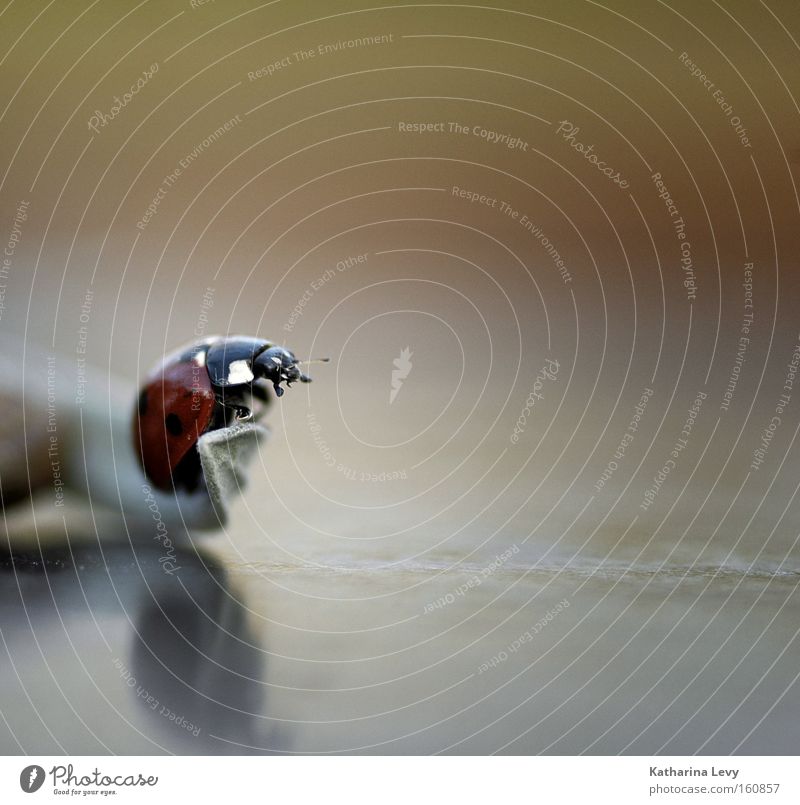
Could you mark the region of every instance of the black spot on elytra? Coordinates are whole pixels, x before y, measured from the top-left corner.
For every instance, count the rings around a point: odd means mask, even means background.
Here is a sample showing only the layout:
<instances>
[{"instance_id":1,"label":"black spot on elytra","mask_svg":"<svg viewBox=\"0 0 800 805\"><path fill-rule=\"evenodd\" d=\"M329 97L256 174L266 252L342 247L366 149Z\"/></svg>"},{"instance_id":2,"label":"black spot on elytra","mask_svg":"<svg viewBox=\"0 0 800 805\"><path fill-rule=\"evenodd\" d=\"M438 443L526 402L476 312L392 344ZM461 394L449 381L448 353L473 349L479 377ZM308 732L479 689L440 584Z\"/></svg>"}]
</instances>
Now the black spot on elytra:
<instances>
[{"instance_id":1,"label":"black spot on elytra","mask_svg":"<svg viewBox=\"0 0 800 805\"><path fill-rule=\"evenodd\" d=\"M165 425L168 432L174 436L180 436L183 432L183 426L178 416L174 413L170 413L165 420Z\"/></svg>"},{"instance_id":2,"label":"black spot on elytra","mask_svg":"<svg viewBox=\"0 0 800 805\"><path fill-rule=\"evenodd\" d=\"M147 389L143 389L140 394L138 400L138 412L139 416L145 416L148 406L148 398Z\"/></svg>"}]
</instances>

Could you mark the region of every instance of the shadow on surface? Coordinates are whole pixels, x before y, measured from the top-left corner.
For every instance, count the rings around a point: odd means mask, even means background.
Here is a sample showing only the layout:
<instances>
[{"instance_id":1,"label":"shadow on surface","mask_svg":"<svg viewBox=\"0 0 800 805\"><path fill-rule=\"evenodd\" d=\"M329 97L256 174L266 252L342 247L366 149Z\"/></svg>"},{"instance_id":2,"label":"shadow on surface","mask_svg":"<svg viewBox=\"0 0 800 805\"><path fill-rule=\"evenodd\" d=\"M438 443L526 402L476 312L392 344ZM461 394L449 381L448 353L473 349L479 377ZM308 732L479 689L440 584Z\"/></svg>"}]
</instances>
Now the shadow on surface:
<instances>
[{"instance_id":1,"label":"shadow on surface","mask_svg":"<svg viewBox=\"0 0 800 805\"><path fill-rule=\"evenodd\" d=\"M0 698L0 751L6 754L155 754L244 754L259 746L265 751L287 748L287 734L264 715L267 696L265 650L255 642L246 611L220 564L209 554L187 550L174 552L168 565L161 549L113 545L109 548L53 549L38 553L0 555L0 666L5 683Z\"/></svg>"}]
</instances>

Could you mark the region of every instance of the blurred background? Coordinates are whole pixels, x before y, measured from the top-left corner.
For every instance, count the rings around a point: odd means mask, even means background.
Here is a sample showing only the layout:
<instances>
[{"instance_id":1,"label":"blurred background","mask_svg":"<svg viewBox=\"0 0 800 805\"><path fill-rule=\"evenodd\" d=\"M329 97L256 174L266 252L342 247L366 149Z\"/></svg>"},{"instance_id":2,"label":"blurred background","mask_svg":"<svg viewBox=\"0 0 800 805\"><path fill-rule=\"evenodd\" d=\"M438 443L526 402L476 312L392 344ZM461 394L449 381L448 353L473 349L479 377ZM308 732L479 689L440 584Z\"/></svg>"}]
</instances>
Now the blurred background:
<instances>
[{"instance_id":1,"label":"blurred background","mask_svg":"<svg viewBox=\"0 0 800 805\"><path fill-rule=\"evenodd\" d=\"M794 753L798 737L798 461L800 330L798 322L800 13L796 3L514 2L493 5L207 0L9 1L0 10L0 324L8 399L0 468L4 500L61 535L18 552L8 516L2 578L0 746L7 753L283 752L649 754ZM115 418L128 417L141 378L165 353L200 336L241 333L262 336L330 364L310 367L315 383L290 390L269 414L270 435L225 528L210 536L175 529L182 571L166 574L151 536L90 517L71 527L59 505L93 513L78 487L87 449ZM123 442L91 465L113 480ZM64 468L45 455L55 420ZM32 485L46 490L34 508L25 499Z\"/></svg>"}]
</instances>

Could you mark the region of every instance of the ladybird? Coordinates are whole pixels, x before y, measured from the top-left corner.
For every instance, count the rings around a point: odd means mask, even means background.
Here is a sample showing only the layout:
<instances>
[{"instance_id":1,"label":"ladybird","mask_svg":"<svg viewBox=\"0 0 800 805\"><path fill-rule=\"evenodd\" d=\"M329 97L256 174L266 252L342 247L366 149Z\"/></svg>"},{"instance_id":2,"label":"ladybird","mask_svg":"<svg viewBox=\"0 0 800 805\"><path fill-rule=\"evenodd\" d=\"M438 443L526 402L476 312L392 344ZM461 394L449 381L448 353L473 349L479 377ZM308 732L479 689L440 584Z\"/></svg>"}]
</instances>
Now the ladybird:
<instances>
[{"instance_id":1,"label":"ladybird","mask_svg":"<svg viewBox=\"0 0 800 805\"><path fill-rule=\"evenodd\" d=\"M204 433L244 422L255 421L262 415L270 401L269 383L279 398L285 392L280 383L311 382L298 368L299 361L292 352L267 340L246 336L210 337L191 344L170 355L147 377L139 395L133 419L134 448L145 474L155 487L162 490L183 489L192 492L201 484L202 472L196 444Z\"/></svg>"}]
</instances>

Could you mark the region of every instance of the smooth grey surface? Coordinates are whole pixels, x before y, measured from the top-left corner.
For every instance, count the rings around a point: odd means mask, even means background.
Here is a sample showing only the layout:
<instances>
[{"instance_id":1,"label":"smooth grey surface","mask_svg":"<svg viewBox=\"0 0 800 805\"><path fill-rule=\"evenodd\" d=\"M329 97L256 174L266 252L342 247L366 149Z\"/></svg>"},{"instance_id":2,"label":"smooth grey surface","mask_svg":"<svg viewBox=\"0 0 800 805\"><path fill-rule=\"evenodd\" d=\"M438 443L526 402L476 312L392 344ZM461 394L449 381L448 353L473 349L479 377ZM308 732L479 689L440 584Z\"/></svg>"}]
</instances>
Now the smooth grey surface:
<instances>
[{"instance_id":1,"label":"smooth grey surface","mask_svg":"<svg viewBox=\"0 0 800 805\"><path fill-rule=\"evenodd\" d=\"M319 752L406 753L532 753L793 754L800 734L796 678L797 578L793 575L718 573L712 570L524 569L513 557L489 573L492 562L470 564L453 573L431 565L389 570L370 566L326 570L280 565L222 567L214 551L179 551L176 572L165 572L156 548L51 551L43 563L30 558L4 562L0 598L1 752L38 754Z\"/></svg>"}]
</instances>

